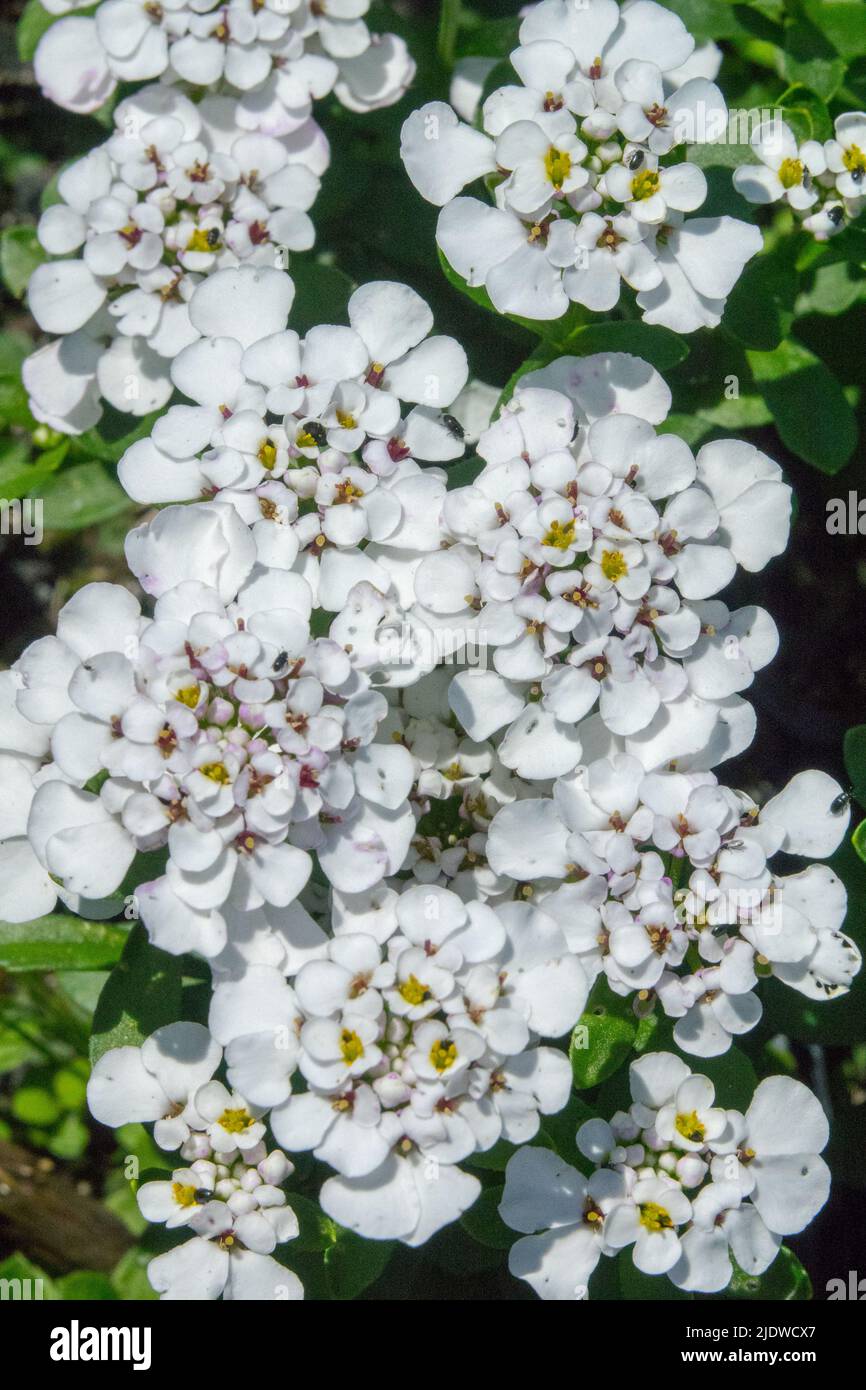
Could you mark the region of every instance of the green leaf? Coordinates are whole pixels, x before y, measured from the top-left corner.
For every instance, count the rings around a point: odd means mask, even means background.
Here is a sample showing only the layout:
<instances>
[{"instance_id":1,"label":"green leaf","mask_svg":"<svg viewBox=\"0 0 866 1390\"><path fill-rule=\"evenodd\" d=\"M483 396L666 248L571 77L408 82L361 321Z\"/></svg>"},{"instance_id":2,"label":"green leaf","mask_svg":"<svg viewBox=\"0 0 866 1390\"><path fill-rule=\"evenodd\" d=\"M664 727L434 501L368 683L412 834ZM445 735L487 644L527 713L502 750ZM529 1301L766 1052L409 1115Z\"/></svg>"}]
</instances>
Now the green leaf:
<instances>
[{"instance_id":1,"label":"green leaf","mask_svg":"<svg viewBox=\"0 0 866 1390\"><path fill-rule=\"evenodd\" d=\"M323 1256L328 1286L333 1299L344 1301L356 1298L381 1276L396 1248L396 1242L365 1240L350 1231L338 1226L327 1218L322 1219L329 1238Z\"/></svg>"},{"instance_id":2,"label":"green leaf","mask_svg":"<svg viewBox=\"0 0 866 1390\"><path fill-rule=\"evenodd\" d=\"M843 746L843 754L846 771L854 788L866 792L866 723L848 729L844 737Z\"/></svg>"},{"instance_id":3,"label":"green leaf","mask_svg":"<svg viewBox=\"0 0 866 1390\"><path fill-rule=\"evenodd\" d=\"M845 312L856 303L866 298L866 280L860 270L847 261L841 260L814 268L811 285L796 299L796 312L798 317L813 313L836 316Z\"/></svg>"},{"instance_id":4,"label":"green leaf","mask_svg":"<svg viewBox=\"0 0 866 1390\"><path fill-rule=\"evenodd\" d=\"M21 1066L34 1061L41 1055L25 1036L11 1028L0 1025L0 1076Z\"/></svg>"},{"instance_id":5,"label":"green leaf","mask_svg":"<svg viewBox=\"0 0 866 1390\"><path fill-rule=\"evenodd\" d=\"M457 39L461 18L461 0L441 0L440 13L437 36L437 50L440 58L444 65L449 68L454 67Z\"/></svg>"},{"instance_id":6,"label":"green leaf","mask_svg":"<svg viewBox=\"0 0 866 1390\"><path fill-rule=\"evenodd\" d=\"M758 1276L746 1274L734 1264L734 1274L726 1292L729 1298L741 1300L776 1301L804 1301L812 1299L812 1287L808 1274L794 1253L787 1247L783 1245L774 1261L764 1273Z\"/></svg>"},{"instance_id":7,"label":"green leaf","mask_svg":"<svg viewBox=\"0 0 866 1390\"><path fill-rule=\"evenodd\" d=\"M738 338L747 347L763 351L773 351L789 334L794 316L794 305L798 287L798 277L793 267L772 254L762 254L748 264L728 299L723 318L724 327Z\"/></svg>"},{"instance_id":8,"label":"green leaf","mask_svg":"<svg viewBox=\"0 0 866 1390\"><path fill-rule=\"evenodd\" d=\"M849 461L857 444L858 432L856 419L838 380L818 357L794 340L787 340L772 352L747 351L747 358L757 386L773 416L776 429L784 444L794 453L826 474L835 474Z\"/></svg>"},{"instance_id":9,"label":"green leaf","mask_svg":"<svg viewBox=\"0 0 866 1390\"><path fill-rule=\"evenodd\" d=\"M14 1300L17 1293L22 1300L34 1301L38 1298L46 1300L56 1300L60 1297L55 1283L44 1270L30 1260L22 1252L17 1252L0 1262L0 1280L11 1281L14 1291L10 1292L9 1297Z\"/></svg>"},{"instance_id":10,"label":"green leaf","mask_svg":"<svg viewBox=\"0 0 866 1390\"><path fill-rule=\"evenodd\" d=\"M27 923L14 924L0 923L0 968L13 972L64 970L95 970L116 963L120 957L127 939L127 932L113 924L87 921L70 915L55 914Z\"/></svg>"},{"instance_id":11,"label":"green leaf","mask_svg":"<svg viewBox=\"0 0 866 1390\"><path fill-rule=\"evenodd\" d=\"M866 9L861 0L802 0L802 10L817 25L839 54L846 58L860 58L866 51Z\"/></svg>"},{"instance_id":12,"label":"green leaf","mask_svg":"<svg viewBox=\"0 0 866 1390\"><path fill-rule=\"evenodd\" d=\"M504 1190L502 1186L496 1185L484 1189L473 1205L466 1211L461 1219L461 1225L479 1243L494 1249L509 1249L517 1238L517 1233L505 1224L499 1214L498 1209Z\"/></svg>"},{"instance_id":13,"label":"green leaf","mask_svg":"<svg viewBox=\"0 0 866 1390\"><path fill-rule=\"evenodd\" d=\"M692 1300L694 1295L679 1289L664 1275L658 1276L645 1274L635 1267L631 1247L621 1251L616 1259L617 1274L622 1298L627 1300L654 1301L675 1301Z\"/></svg>"},{"instance_id":14,"label":"green leaf","mask_svg":"<svg viewBox=\"0 0 866 1390\"><path fill-rule=\"evenodd\" d=\"M787 82L805 86L825 101L829 101L835 96L845 77L846 63L838 54L819 28L804 18L787 24L785 30L785 42L782 61L782 72Z\"/></svg>"},{"instance_id":15,"label":"green leaf","mask_svg":"<svg viewBox=\"0 0 866 1390\"><path fill-rule=\"evenodd\" d=\"M46 254L37 239L35 228L26 226L6 227L0 234L0 275L6 287L14 298L22 299L26 291L29 280L34 269L46 259Z\"/></svg>"},{"instance_id":16,"label":"green leaf","mask_svg":"<svg viewBox=\"0 0 866 1390\"><path fill-rule=\"evenodd\" d=\"M76 531L94 525L131 508L132 504L110 471L102 463L90 462L65 469L38 485L38 495L44 503L44 526L47 531Z\"/></svg>"},{"instance_id":17,"label":"green leaf","mask_svg":"<svg viewBox=\"0 0 866 1390\"><path fill-rule=\"evenodd\" d=\"M149 435L155 422L163 412L157 411L131 421L133 417L105 404L103 414L96 426L69 441L71 450L76 457L88 461L97 460L109 463L117 463L123 454L134 442Z\"/></svg>"},{"instance_id":18,"label":"green leaf","mask_svg":"<svg viewBox=\"0 0 866 1390\"><path fill-rule=\"evenodd\" d=\"M57 1281L59 1296L65 1300L102 1301L119 1299L119 1295L108 1275L99 1272L87 1270L78 1270L64 1276Z\"/></svg>"},{"instance_id":19,"label":"green leaf","mask_svg":"<svg viewBox=\"0 0 866 1390\"><path fill-rule=\"evenodd\" d=\"M852 836L852 845L855 851L861 860L866 864L866 818L856 826Z\"/></svg>"},{"instance_id":20,"label":"green leaf","mask_svg":"<svg viewBox=\"0 0 866 1390\"><path fill-rule=\"evenodd\" d=\"M629 1000L623 999L613 993L603 976L594 987L587 1007L572 1035L569 1051L575 1085L579 1091L600 1084L621 1067L631 1052L637 1033L638 1025Z\"/></svg>"},{"instance_id":21,"label":"green leaf","mask_svg":"<svg viewBox=\"0 0 866 1390\"><path fill-rule=\"evenodd\" d=\"M833 133L833 125L826 103L823 98L807 85L801 81L789 89L780 104L786 120L799 142L816 139L820 141L831 137Z\"/></svg>"},{"instance_id":22,"label":"green leaf","mask_svg":"<svg viewBox=\"0 0 866 1390\"><path fill-rule=\"evenodd\" d=\"M16 39L18 56L22 63L32 63L38 43L42 36L60 16L51 14L42 7L38 0L28 0L17 24Z\"/></svg>"},{"instance_id":23,"label":"green leaf","mask_svg":"<svg viewBox=\"0 0 866 1390\"><path fill-rule=\"evenodd\" d=\"M180 1013L182 970L180 959L152 946L142 925L138 923L131 931L121 958L102 990L95 1013L90 1043L90 1059L93 1064L109 1049L127 1045L139 1045L158 1027L178 1020Z\"/></svg>"},{"instance_id":24,"label":"green leaf","mask_svg":"<svg viewBox=\"0 0 866 1390\"><path fill-rule=\"evenodd\" d=\"M111 1282L119 1298L125 1301L149 1301L156 1300L158 1296L149 1283L146 1271L151 1255L135 1245L123 1255L111 1274Z\"/></svg>"},{"instance_id":25,"label":"green leaf","mask_svg":"<svg viewBox=\"0 0 866 1390\"><path fill-rule=\"evenodd\" d=\"M31 451L23 441L13 441L0 460L0 496L10 500L24 497L37 491L48 478L60 467L68 452L68 440L31 458Z\"/></svg>"},{"instance_id":26,"label":"green leaf","mask_svg":"<svg viewBox=\"0 0 866 1390\"><path fill-rule=\"evenodd\" d=\"M573 1093L562 1110L554 1114L549 1114L542 1117L539 1137L546 1147L550 1147L569 1164L581 1166L581 1155L576 1151L575 1137L580 1126L598 1114L597 1109L590 1107L580 1094Z\"/></svg>"},{"instance_id":27,"label":"green leaf","mask_svg":"<svg viewBox=\"0 0 866 1390\"><path fill-rule=\"evenodd\" d=\"M468 10L463 16L463 25L458 33L456 51L458 57L467 57L506 58L518 45L521 21L519 17L474 21L475 17Z\"/></svg>"},{"instance_id":28,"label":"green leaf","mask_svg":"<svg viewBox=\"0 0 866 1390\"><path fill-rule=\"evenodd\" d=\"M670 329L637 321L623 322L611 321L578 327L568 338L565 347L568 352L583 355L604 352L628 353L642 358L660 371L666 371L681 362L688 356L689 348L685 340Z\"/></svg>"},{"instance_id":29,"label":"green leaf","mask_svg":"<svg viewBox=\"0 0 866 1390\"><path fill-rule=\"evenodd\" d=\"M61 1118L61 1111L56 1100L46 1087L37 1085L24 1085L19 1087L12 1096L10 1108L15 1118L24 1124L42 1127L53 1125Z\"/></svg>"},{"instance_id":30,"label":"green leaf","mask_svg":"<svg viewBox=\"0 0 866 1390\"><path fill-rule=\"evenodd\" d=\"M733 1046L725 1054L712 1058L701 1058L699 1066L693 1068L710 1078L716 1090L716 1104L728 1109L747 1110L758 1082L756 1071L749 1057L739 1047Z\"/></svg>"},{"instance_id":31,"label":"green leaf","mask_svg":"<svg viewBox=\"0 0 866 1390\"><path fill-rule=\"evenodd\" d=\"M292 306L291 323L294 330L303 336L315 325L323 323L344 323L347 319L347 305L355 287L351 279L343 271L318 261L293 255L290 264L290 273L295 286L295 296Z\"/></svg>"}]
</instances>

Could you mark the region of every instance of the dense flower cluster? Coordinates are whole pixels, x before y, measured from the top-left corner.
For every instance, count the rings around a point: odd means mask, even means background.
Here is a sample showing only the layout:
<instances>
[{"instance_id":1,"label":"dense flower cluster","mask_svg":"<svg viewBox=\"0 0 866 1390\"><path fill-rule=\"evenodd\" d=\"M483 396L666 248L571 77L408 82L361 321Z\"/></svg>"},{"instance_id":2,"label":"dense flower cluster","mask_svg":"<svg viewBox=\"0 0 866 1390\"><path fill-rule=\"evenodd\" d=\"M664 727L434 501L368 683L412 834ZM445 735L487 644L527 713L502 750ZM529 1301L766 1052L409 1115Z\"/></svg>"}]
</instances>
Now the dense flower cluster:
<instances>
[{"instance_id":1,"label":"dense flower cluster","mask_svg":"<svg viewBox=\"0 0 866 1390\"><path fill-rule=\"evenodd\" d=\"M589 1298L589 1281L601 1258L631 1248L635 1268L647 1275L667 1275L676 1288L711 1294L727 1287L735 1266L747 1276L762 1274L776 1257L782 1236L801 1231L823 1206L829 1192L830 1172L820 1155L828 1140L828 1122L819 1102L804 1085L788 1077L770 1077L759 1084L745 1114L715 1105L715 1089L707 1077L693 1074L676 1055L658 1051L630 1064L631 1105L611 1118L586 1121L577 1132L576 1145L590 1171L588 1177L543 1148L523 1148L509 1161L500 1215L512 1229L526 1234L510 1249L510 1271L528 1282L542 1299L563 1301Z\"/></svg>"},{"instance_id":2,"label":"dense flower cluster","mask_svg":"<svg viewBox=\"0 0 866 1390\"><path fill-rule=\"evenodd\" d=\"M411 180L426 199L442 207L436 241L452 267L472 286L484 286L497 310L536 319L558 319L573 302L598 312L616 306L623 281L634 289L645 320L685 332L719 324L727 297L746 263L762 247L759 230L732 217L695 217L708 195L701 168L678 157L678 148L719 139L728 125L725 100L713 81L720 56L715 48L695 51L694 40L676 15L649 0L619 6L615 0L545 0L527 8L511 63L521 84L500 87L482 102L480 130L460 119L449 105L433 101L410 116L403 128L402 156ZM459 194L481 177L493 193L494 205Z\"/></svg>"},{"instance_id":3,"label":"dense flower cluster","mask_svg":"<svg viewBox=\"0 0 866 1390\"><path fill-rule=\"evenodd\" d=\"M153 1287L165 1299L203 1301L217 1299L281 1301L303 1299L303 1287L295 1274L271 1256L276 1247L297 1237L299 1226L282 1186L295 1169L281 1150L267 1151L262 1112L213 1078L223 1053L202 1025L180 1022L160 1028L139 1047L127 1046L110 1050L95 1065L88 1086L88 1103L95 1118L114 1127L133 1122L153 1122L155 1139L165 1151L179 1150L182 1161L167 1180L154 1179L138 1185L137 1202L146 1220L190 1233L190 1238L150 1261L148 1272Z\"/></svg>"},{"instance_id":4,"label":"dense flower cluster","mask_svg":"<svg viewBox=\"0 0 866 1390\"><path fill-rule=\"evenodd\" d=\"M89 0L46 0L45 9L60 17L43 35L35 55L35 74L45 96L66 110L84 113L99 109L111 96L119 83L157 79L231 93L236 99L239 128L279 136L294 133L310 116L312 101L333 91L345 107L363 113L395 102L414 76L414 64L403 41L393 34L372 35L364 22L371 0L193 0L100 0L91 14L82 17L73 12L89 7Z\"/></svg>"},{"instance_id":5,"label":"dense flower cluster","mask_svg":"<svg viewBox=\"0 0 866 1390\"><path fill-rule=\"evenodd\" d=\"M63 335L34 353L24 365L23 376L36 418L68 434L82 433L100 419L102 397L119 410L140 416L165 406L173 390L169 370L173 358L200 336L189 310L194 287L213 271L232 266L288 264L288 252L309 249L315 236L308 214L330 155L326 139L312 118L281 138L240 129L234 100L208 96L197 106L173 87L153 85L122 101L115 110L113 137L61 172L57 188L60 201L46 208L36 229L42 247L54 258L36 269L29 286L29 307L43 331Z\"/></svg>"},{"instance_id":6,"label":"dense flower cluster","mask_svg":"<svg viewBox=\"0 0 866 1390\"><path fill-rule=\"evenodd\" d=\"M866 112L850 112L836 118L833 138L823 142L812 139L799 144L789 126L781 119L763 123L752 136L751 145L760 163L740 166L733 174L734 186L749 202L762 205L784 202L801 218L803 226L819 241L825 241L843 229L862 212L866 198Z\"/></svg>"},{"instance_id":7,"label":"dense flower cluster","mask_svg":"<svg viewBox=\"0 0 866 1390\"><path fill-rule=\"evenodd\" d=\"M414 71L401 41L367 31L368 0L105 0L83 17L75 0L57 0L35 64L44 91L68 110L95 111L122 81L156 82L119 103L109 140L62 172L37 234L49 257L30 280L30 308L52 341L28 359L23 372L36 418L68 434L90 429L106 402L137 416L168 407L118 463L122 487L150 511L125 541L133 585L85 584L0 681L0 917L20 924L63 906L92 920L124 916L162 952L205 961L212 985L206 1023L172 1021L136 1046L109 1047L95 1063L87 1093L93 1117L112 1127L145 1122L177 1166L137 1187L140 1211L180 1240L149 1264L151 1284L165 1299L298 1299L304 1294L284 1247L300 1230L284 1186L302 1153L331 1169L316 1195L327 1218L363 1237L420 1246L477 1200L473 1155L512 1144L500 1215L518 1233L510 1268L545 1298L582 1298L599 1259L632 1246L636 1268L706 1294L770 1266L783 1235L802 1229L827 1199L826 1120L814 1096L788 1077L762 1080L746 1113L717 1107L711 1082L666 1051L633 1062L629 1110L582 1124L576 1142L589 1176L529 1141L568 1103L582 1020L596 984L641 1019L656 1011L682 1053L715 1058L761 1019L760 980L771 975L816 1001L845 994L861 962L844 926L846 892L829 865L771 866L774 854L826 860L848 830L847 796L823 771L802 772L762 805L720 783L713 770L751 744L756 718L743 695L779 645L771 615L720 598L739 570L757 573L787 545L792 495L776 463L747 442L718 439L694 452L666 426L672 395L657 370L625 352L563 357L521 376L506 399L468 379L467 355L410 287L376 280L350 296L346 323L294 331L287 253L313 244L309 212L330 156L311 101L329 92L359 112L397 99ZM615 307L625 280L647 320L687 332L715 324L761 233L736 219L699 217L707 180L679 149L718 137L728 119L713 45L698 50L680 19L650 0L544 0L526 9L512 63L519 80L478 101L489 63L463 68L448 105L433 102L405 122L402 155L416 188L442 208L437 239L450 264L501 311L538 319ZM738 170L736 186L756 202L785 197L820 237L858 212L866 117L840 117L834 142L799 148L788 130L755 137L761 168ZM458 195L483 177L494 203Z\"/></svg>"}]
</instances>

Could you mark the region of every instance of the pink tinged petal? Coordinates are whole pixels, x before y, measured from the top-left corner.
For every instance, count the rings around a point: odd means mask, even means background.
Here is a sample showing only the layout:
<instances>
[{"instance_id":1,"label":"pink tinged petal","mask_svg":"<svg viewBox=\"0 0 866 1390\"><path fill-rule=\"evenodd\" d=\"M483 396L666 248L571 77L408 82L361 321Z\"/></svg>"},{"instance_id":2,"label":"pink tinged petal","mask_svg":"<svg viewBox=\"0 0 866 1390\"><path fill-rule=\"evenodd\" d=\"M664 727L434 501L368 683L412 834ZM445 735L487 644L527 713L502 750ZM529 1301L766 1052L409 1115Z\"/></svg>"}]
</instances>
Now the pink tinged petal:
<instances>
[{"instance_id":1,"label":"pink tinged petal","mask_svg":"<svg viewBox=\"0 0 866 1390\"><path fill-rule=\"evenodd\" d=\"M99 39L94 19L75 16L61 19L50 27L40 39L34 59L35 76L44 96L67 110L87 115L101 107L115 89L117 83L110 71L106 55Z\"/></svg>"}]
</instances>

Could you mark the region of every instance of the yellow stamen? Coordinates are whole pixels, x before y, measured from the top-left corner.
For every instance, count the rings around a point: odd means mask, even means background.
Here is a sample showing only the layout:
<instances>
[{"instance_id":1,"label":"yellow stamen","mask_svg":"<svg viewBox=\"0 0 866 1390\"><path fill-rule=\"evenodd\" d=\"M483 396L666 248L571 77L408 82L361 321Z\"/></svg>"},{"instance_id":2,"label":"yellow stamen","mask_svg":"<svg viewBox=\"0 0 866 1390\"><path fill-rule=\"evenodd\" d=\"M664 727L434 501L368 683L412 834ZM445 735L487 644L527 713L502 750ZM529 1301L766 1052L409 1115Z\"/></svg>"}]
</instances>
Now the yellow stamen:
<instances>
[{"instance_id":1,"label":"yellow stamen","mask_svg":"<svg viewBox=\"0 0 866 1390\"><path fill-rule=\"evenodd\" d=\"M633 201L642 201L648 199L658 193L660 186L660 177L656 171L646 169L636 175L631 184L632 197Z\"/></svg>"},{"instance_id":2,"label":"yellow stamen","mask_svg":"<svg viewBox=\"0 0 866 1390\"><path fill-rule=\"evenodd\" d=\"M343 1059L347 1065L351 1065L364 1056L365 1050L361 1039L355 1031L344 1028L340 1035L340 1049Z\"/></svg>"},{"instance_id":3,"label":"yellow stamen","mask_svg":"<svg viewBox=\"0 0 866 1390\"><path fill-rule=\"evenodd\" d=\"M412 1007L422 1004L430 992L429 987L419 981L413 973L408 978L399 988L399 992L402 997Z\"/></svg>"},{"instance_id":4,"label":"yellow stamen","mask_svg":"<svg viewBox=\"0 0 866 1390\"><path fill-rule=\"evenodd\" d=\"M804 167L802 161L796 159L786 158L779 167L778 175L783 187L787 189L800 185L803 180Z\"/></svg>"},{"instance_id":5,"label":"yellow stamen","mask_svg":"<svg viewBox=\"0 0 866 1390\"><path fill-rule=\"evenodd\" d=\"M441 1074L452 1067L457 1057L457 1049L455 1044L439 1041L432 1046L430 1053L430 1061L435 1070Z\"/></svg>"},{"instance_id":6,"label":"yellow stamen","mask_svg":"<svg viewBox=\"0 0 866 1390\"><path fill-rule=\"evenodd\" d=\"M609 551L605 550L602 555L601 568L604 575L612 584L628 575L628 566L621 551L617 550Z\"/></svg>"}]
</instances>

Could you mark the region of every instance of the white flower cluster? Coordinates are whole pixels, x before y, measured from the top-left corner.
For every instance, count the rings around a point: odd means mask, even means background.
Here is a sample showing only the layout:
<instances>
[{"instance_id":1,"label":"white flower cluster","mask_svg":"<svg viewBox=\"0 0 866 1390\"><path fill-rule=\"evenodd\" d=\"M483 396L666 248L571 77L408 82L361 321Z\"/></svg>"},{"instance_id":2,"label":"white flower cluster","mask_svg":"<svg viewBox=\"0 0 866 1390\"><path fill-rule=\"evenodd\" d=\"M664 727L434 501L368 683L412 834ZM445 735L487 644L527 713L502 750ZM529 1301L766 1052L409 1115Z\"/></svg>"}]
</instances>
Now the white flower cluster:
<instances>
[{"instance_id":1,"label":"white flower cluster","mask_svg":"<svg viewBox=\"0 0 866 1390\"><path fill-rule=\"evenodd\" d=\"M88 1105L95 1119L114 1128L133 1122L154 1122L154 1136L163 1150L179 1150L184 1163L173 1171L170 1180L152 1180L139 1184L136 1195L140 1211L147 1221L190 1232L190 1239L151 1260L147 1272L154 1288L164 1299L204 1301L218 1299L280 1301L303 1299L303 1287L294 1273L271 1257L277 1245L295 1239L300 1228L281 1186L295 1169L280 1149L268 1153L260 1110L212 1078L222 1059L222 1051L203 1026L180 1021L157 1030L141 1045L109 1049L94 1066L88 1085Z\"/></svg>"},{"instance_id":2,"label":"white flower cluster","mask_svg":"<svg viewBox=\"0 0 866 1390\"><path fill-rule=\"evenodd\" d=\"M396 102L410 83L416 69L403 41L393 34L371 34L364 20L371 0L193 0L101 0L93 9L87 0L46 0L45 9L60 17L41 38L34 60L37 79L45 97L67 110L84 113L99 109L112 95L119 83L157 79L231 93L237 101L237 123L241 128L279 136L293 133L309 118L313 100L333 92L350 111L367 112ZM73 13L86 7L90 12L86 17Z\"/></svg>"},{"instance_id":3,"label":"white flower cluster","mask_svg":"<svg viewBox=\"0 0 866 1390\"><path fill-rule=\"evenodd\" d=\"M466 382L466 359L454 339L432 336L429 308L406 286L374 282L351 297L348 327L322 326L301 339L285 327L292 281L270 266L219 270L193 291L190 313L202 336L174 359L173 380L194 404L173 406L123 458L120 478L139 501L175 501L128 535L127 560L154 609L149 617L126 588L96 583L79 590L60 612L56 636L37 640L0 682L5 783L0 914L29 921L62 902L89 918L137 912L158 948L206 957L213 976L209 1045L195 1044L210 1069L178 1096L163 1082L154 1102L157 1140L201 1164L142 1196L151 1212L189 1221L196 1239L153 1273L165 1296L246 1287L232 1251L270 1257L273 1216L256 1207L264 1156L247 1161L269 1111L272 1134L290 1153L308 1150L335 1170L319 1194L325 1213L363 1236L418 1245L474 1202L480 1184L460 1163L502 1139L524 1144L570 1094L565 1053L541 1043L570 1033L600 975L641 1014L660 1006L682 1051L715 1056L759 1020L758 977L773 974L815 999L845 992L860 959L844 934L845 889L822 865L782 878L767 866L774 852L829 856L849 824L841 788L823 773L804 773L764 807L719 785L710 768L751 742L754 717L738 693L776 650L775 627L759 609L732 613L714 596L741 565L756 571L785 546L790 498L776 466L749 445L718 442L693 455L677 436L657 433L671 398L648 364L619 353L565 359L524 380L478 442L485 466L472 485L448 492L444 470L420 464L463 454L461 427L445 411ZM112 1123L99 1088L123 1060L109 1051L95 1070L93 1112ZM164 872L143 884L137 853L163 854ZM210 1080L223 1050L231 1097ZM218 1192L219 1210L194 1195Z\"/></svg>"},{"instance_id":4,"label":"white flower cluster","mask_svg":"<svg viewBox=\"0 0 866 1390\"><path fill-rule=\"evenodd\" d=\"M752 136L751 145L760 163L741 166L735 170L733 179L736 190L751 203L763 205L784 202L802 219L802 225L820 241L825 241L843 229L862 212L866 199L866 112L850 112L836 118L833 138L822 143L813 139L799 144L789 126L781 118L762 123Z\"/></svg>"},{"instance_id":5,"label":"white flower cluster","mask_svg":"<svg viewBox=\"0 0 866 1390\"><path fill-rule=\"evenodd\" d=\"M603 313L618 304L622 281L634 289L645 321L685 332L719 324L726 300L747 261L761 249L759 230L732 217L693 217L707 198L707 182L700 168L675 156L679 146L716 140L726 129L728 108L712 80L721 57L713 47L698 51L680 18L650 0L635 0L620 7L616 0L543 0L524 11L519 45L510 58L521 84L499 87L481 104L481 130L459 119L450 105L434 101L412 114L403 127L402 158L413 184L426 199L441 207L436 240L449 263L472 287L484 286L496 310L539 320L559 319L573 302ZM483 177L496 205L460 195L462 189Z\"/></svg>"},{"instance_id":6,"label":"white flower cluster","mask_svg":"<svg viewBox=\"0 0 866 1390\"><path fill-rule=\"evenodd\" d=\"M348 324L293 331L287 253L312 246L311 208L330 155L311 103L329 92L357 112L396 101L415 71L402 40L368 33L368 0L104 0L85 16L78 0L53 0L35 67L44 92L70 111L96 111L122 82L148 83L118 105L110 139L62 172L37 234L49 258L31 277L30 308L50 341L23 368L34 415L67 434L90 429L106 402L135 416L169 407L119 461L119 479L133 501L158 508L126 537L127 565L148 605L120 584L88 583L0 680L0 917L26 923L62 905L88 919L139 918L153 947L207 961L212 987L207 1023L172 1021L138 1045L109 1048L95 1064L87 1092L92 1115L109 1126L146 1122L178 1166L137 1189L141 1214L188 1238L150 1261L150 1281L164 1299L301 1299L303 1286L274 1253L300 1229L283 1187L302 1152L332 1169L317 1195L327 1217L363 1237L419 1246L473 1205L482 1184L461 1166L503 1140L514 1146L500 1212L521 1233L510 1266L545 1298L580 1298L599 1257L633 1245L636 1267L702 1293L725 1288L735 1266L757 1275L827 1198L826 1122L813 1096L786 1077L762 1081L746 1114L716 1108L712 1084L666 1052L633 1063L630 1111L581 1126L577 1148L596 1168L588 1180L530 1141L570 1097L573 1070L564 1048L598 980L642 1017L658 1008L682 1052L716 1057L760 1019L759 980L771 974L816 1001L845 993L861 961L843 927L846 891L827 865L781 875L769 866L774 853L828 858L848 830L847 797L824 772L803 772L761 808L711 770L750 745L756 720L743 694L777 650L777 628L760 607L731 610L719 596L740 569L758 573L787 543L791 495L777 465L749 443L718 440L693 453L665 424L672 398L658 371L626 353L563 358L524 376L490 424L490 387L471 398L466 355L411 288L382 280L359 287L348 302ZM520 81L487 97L461 74L452 107L433 102L405 122L402 155L416 187L442 209L437 240L449 263L501 311L539 319L615 307L625 280L647 320L685 332L715 324L761 233L734 218L699 218L707 181L677 150L718 136L727 121L713 46L698 51L679 18L649 0L543 0L525 11L512 63ZM828 221L857 212L866 117L842 117L824 150L756 140L763 172L738 171L737 184ZM483 465L468 485L447 486L472 434ZM494 205L457 195L484 177Z\"/></svg>"},{"instance_id":7,"label":"white flower cluster","mask_svg":"<svg viewBox=\"0 0 866 1390\"><path fill-rule=\"evenodd\" d=\"M115 108L113 137L60 172L57 189L60 201L45 209L36 232L50 259L36 269L29 284L29 308L43 331L63 335L35 352L24 364L23 377L36 418L70 435L89 429L102 414L101 398L131 415L143 415L165 406L172 392L170 361L200 335L189 313L194 287L214 271L235 265L287 265L289 252L311 248L315 231L308 215L330 156L326 139L312 119L280 138L238 128L236 103L228 97L207 97L197 106L173 87L153 84L123 101Z\"/></svg>"},{"instance_id":8,"label":"white flower cluster","mask_svg":"<svg viewBox=\"0 0 866 1390\"><path fill-rule=\"evenodd\" d=\"M442 510L449 549L418 571L418 581L435 562L433 597L416 596L439 623L467 628L490 659L491 669L470 669L456 677L449 694L451 708L470 737L481 740L504 728L500 757L519 776L534 779L562 776L581 762L584 730L593 748L613 736L649 770L673 759L708 768L749 746L755 727L751 709L738 695L776 652L778 637L770 615L755 606L731 612L717 596L739 568L757 572L787 545L791 494L777 465L750 444L726 439L704 445L696 459L680 437L655 431L666 416L671 397L659 375L636 358L613 354L585 358L562 357L550 366L523 376L513 397L477 444L486 465L471 485L448 492Z\"/></svg>"},{"instance_id":9,"label":"white flower cluster","mask_svg":"<svg viewBox=\"0 0 866 1390\"><path fill-rule=\"evenodd\" d=\"M678 1289L709 1294L726 1288L736 1267L749 1278L763 1273L775 1259L782 1236L801 1231L823 1206L829 1192L830 1172L820 1154L828 1140L828 1121L816 1097L797 1080L778 1075L761 1081L745 1114L716 1106L714 1085L672 1054L659 1051L630 1064L631 1105L607 1121L590 1119L577 1130L576 1145L591 1171L588 1177L544 1148L524 1147L509 1160L500 1214L508 1226L524 1234L510 1250L509 1267L544 1299L565 1301L589 1298L589 1281L602 1256L614 1256L631 1247L635 1269L651 1277L665 1274Z\"/></svg>"}]
</instances>

